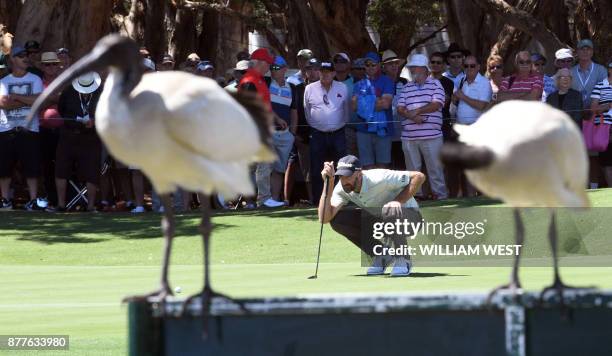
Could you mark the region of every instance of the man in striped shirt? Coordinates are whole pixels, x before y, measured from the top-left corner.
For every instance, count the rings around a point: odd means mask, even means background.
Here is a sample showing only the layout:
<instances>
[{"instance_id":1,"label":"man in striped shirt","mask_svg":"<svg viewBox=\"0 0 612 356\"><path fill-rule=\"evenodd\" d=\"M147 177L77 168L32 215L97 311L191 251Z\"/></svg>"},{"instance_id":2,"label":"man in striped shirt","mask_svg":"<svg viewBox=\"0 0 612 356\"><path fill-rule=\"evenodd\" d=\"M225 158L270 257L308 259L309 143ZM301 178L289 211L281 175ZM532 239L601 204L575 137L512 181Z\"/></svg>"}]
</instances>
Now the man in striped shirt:
<instances>
[{"instance_id":1,"label":"man in striped shirt","mask_svg":"<svg viewBox=\"0 0 612 356\"><path fill-rule=\"evenodd\" d=\"M405 85L399 95L397 111L402 118L402 148L404 153L407 171L421 171L421 153L423 157L431 180L431 189L437 199L446 199L448 195L442 166L439 160L439 152L443 144L442 133L442 110L445 100L444 89L438 80L429 76L428 58L420 54L414 54L407 65L414 80Z\"/></svg>"},{"instance_id":2,"label":"man in striped shirt","mask_svg":"<svg viewBox=\"0 0 612 356\"><path fill-rule=\"evenodd\" d=\"M498 95L498 101L517 100L530 100L541 101L543 89L543 77L541 74L533 73L531 72L532 63L531 54L527 51L520 51L515 58L515 68L517 69L516 73L503 79Z\"/></svg>"}]
</instances>

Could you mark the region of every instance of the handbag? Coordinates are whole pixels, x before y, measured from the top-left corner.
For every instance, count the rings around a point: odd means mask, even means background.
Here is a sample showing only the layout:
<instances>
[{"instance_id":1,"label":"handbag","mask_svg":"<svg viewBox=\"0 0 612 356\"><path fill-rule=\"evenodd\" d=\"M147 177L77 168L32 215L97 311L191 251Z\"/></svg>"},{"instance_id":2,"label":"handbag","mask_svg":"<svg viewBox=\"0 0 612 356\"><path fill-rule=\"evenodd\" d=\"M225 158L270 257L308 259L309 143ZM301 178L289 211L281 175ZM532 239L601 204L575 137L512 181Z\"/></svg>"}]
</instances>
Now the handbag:
<instances>
[{"instance_id":1,"label":"handbag","mask_svg":"<svg viewBox=\"0 0 612 356\"><path fill-rule=\"evenodd\" d=\"M600 114L599 116L595 115L589 120L583 120L582 124L583 134L587 149L590 150L600 152L606 151L608 147L610 136L610 125L605 123L603 115ZM595 123L595 118L599 118L599 123Z\"/></svg>"}]
</instances>

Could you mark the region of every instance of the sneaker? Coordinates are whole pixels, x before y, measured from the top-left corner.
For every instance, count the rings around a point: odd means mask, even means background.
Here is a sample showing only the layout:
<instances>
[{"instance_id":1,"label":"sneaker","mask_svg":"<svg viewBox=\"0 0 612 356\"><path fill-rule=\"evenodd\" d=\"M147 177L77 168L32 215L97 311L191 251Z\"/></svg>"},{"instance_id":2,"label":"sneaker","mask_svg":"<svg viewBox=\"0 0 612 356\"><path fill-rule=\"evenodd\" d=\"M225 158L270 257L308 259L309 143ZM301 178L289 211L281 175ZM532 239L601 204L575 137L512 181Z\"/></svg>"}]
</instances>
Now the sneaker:
<instances>
[{"instance_id":1,"label":"sneaker","mask_svg":"<svg viewBox=\"0 0 612 356\"><path fill-rule=\"evenodd\" d=\"M42 198L38 198L30 201L25 205L25 210L30 211L43 211L48 207L48 203L46 199Z\"/></svg>"},{"instance_id":2,"label":"sneaker","mask_svg":"<svg viewBox=\"0 0 612 356\"><path fill-rule=\"evenodd\" d=\"M396 257L395 260L392 270L390 275L393 277L397 277L408 276L411 272L411 261L408 259L404 257Z\"/></svg>"},{"instance_id":3,"label":"sneaker","mask_svg":"<svg viewBox=\"0 0 612 356\"><path fill-rule=\"evenodd\" d=\"M369 275L380 275L384 274L384 272L388 263L388 257L386 256L379 255L375 256L371 266L367 269L366 274Z\"/></svg>"},{"instance_id":4,"label":"sneaker","mask_svg":"<svg viewBox=\"0 0 612 356\"><path fill-rule=\"evenodd\" d=\"M261 204L264 206L270 208L275 208L284 206L286 204L283 202L277 201L271 198L268 199Z\"/></svg>"},{"instance_id":5,"label":"sneaker","mask_svg":"<svg viewBox=\"0 0 612 356\"><path fill-rule=\"evenodd\" d=\"M135 208L131 210L131 213L143 213L145 212L145 208L142 206L136 206Z\"/></svg>"},{"instance_id":6,"label":"sneaker","mask_svg":"<svg viewBox=\"0 0 612 356\"><path fill-rule=\"evenodd\" d=\"M0 198L0 210L7 210L12 209L13 205L12 206L12 201L8 200L4 198Z\"/></svg>"}]
</instances>

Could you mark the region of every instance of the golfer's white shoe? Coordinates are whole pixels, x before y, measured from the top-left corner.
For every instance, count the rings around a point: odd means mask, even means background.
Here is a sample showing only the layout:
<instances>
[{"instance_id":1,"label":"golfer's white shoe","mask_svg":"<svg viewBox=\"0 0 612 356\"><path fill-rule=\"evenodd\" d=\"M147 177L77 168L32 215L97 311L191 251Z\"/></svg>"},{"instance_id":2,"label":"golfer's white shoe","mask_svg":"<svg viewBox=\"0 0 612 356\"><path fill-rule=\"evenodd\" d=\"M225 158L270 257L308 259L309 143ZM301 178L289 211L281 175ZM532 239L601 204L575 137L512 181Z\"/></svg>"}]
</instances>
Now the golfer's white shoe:
<instances>
[{"instance_id":1,"label":"golfer's white shoe","mask_svg":"<svg viewBox=\"0 0 612 356\"><path fill-rule=\"evenodd\" d=\"M379 275L384 274L385 269L389 262L387 256L383 256L379 255L373 259L373 263L372 264L367 270L367 275Z\"/></svg>"},{"instance_id":2,"label":"golfer's white shoe","mask_svg":"<svg viewBox=\"0 0 612 356\"><path fill-rule=\"evenodd\" d=\"M397 277L408 276L410 273L412 268L410 260L404 257L396 257L395 260L391 273L392 278L393 277Z\"/></svg>"}]
</instances>

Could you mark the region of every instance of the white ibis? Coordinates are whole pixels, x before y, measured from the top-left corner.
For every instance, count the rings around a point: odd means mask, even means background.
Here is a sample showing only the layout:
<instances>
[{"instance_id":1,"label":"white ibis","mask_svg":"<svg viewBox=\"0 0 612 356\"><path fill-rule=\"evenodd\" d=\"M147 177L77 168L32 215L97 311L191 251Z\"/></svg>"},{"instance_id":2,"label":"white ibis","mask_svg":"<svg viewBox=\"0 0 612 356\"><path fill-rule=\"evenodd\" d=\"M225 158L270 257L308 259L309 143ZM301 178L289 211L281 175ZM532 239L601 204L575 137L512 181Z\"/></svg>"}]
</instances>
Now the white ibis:
<instances>
[{"instance_id":1,"label":"white ibis","mask_svg":"<svg viewBox=\"0 0 612 356\"><path fill-rule=\"evenodd\" d=\"M466 169L467 178L480 190L491 197L499 198L515 208L516 243L522 245L524 240L524 231L518 208L527 207L588 207L590 204L585 191L588 175L588 158L582 136L574 122L563 112L540 102L526 101L508 101L495 106L480 117L478 121L472 125L455 125L460 144L445 144L441 152L441 159L447 165L453 165ZM542 296L551 289L556 290L563 303L563 289L568 287L563 284L559 275L557 256L557 235L555 223L555 213L552 209L549 236L553 256L554 274L554 283L542 291ZM521 288L518 276L520 253L515 256L510 283L495 289L490 296L501 289L510 289L516 293Z\"/></svg>"},{"instance_id":2,"label":"white ibis","mask_svg":"<svg viewBox=\"0 0 612 356\"><path fill-rule=\"evenodd\" d=\"M160 195L165 212L161 222L165 240L160 289L147 295L133 298L159 297L162 301L172 293L168 280L168 271L174 228L174 222L170 194L180 187L188 191L198 191L207 195L215 191L227 196L242 194L252 195L254 191L249 175L249 164L253 162L273 161L275 157L269 143L271 120L267 111L252 97L239 97L237 101L213 80L182 72L173 71L144 74L138 45L130 39L116 35L108 35L100 40L92 51L59 76L34 103L32 114L45 105L51 95L82 74L92 71L110 70L96 110L95 125L99 135L113 156L126 164L139 167L149 178L154 188ZM212 290L209 278L209 242L211 229L209 199L205 196L201 227L204 249L204 287L201 293L205 323L212 296L229 298Z\"/></svg>"}]
</instances>

